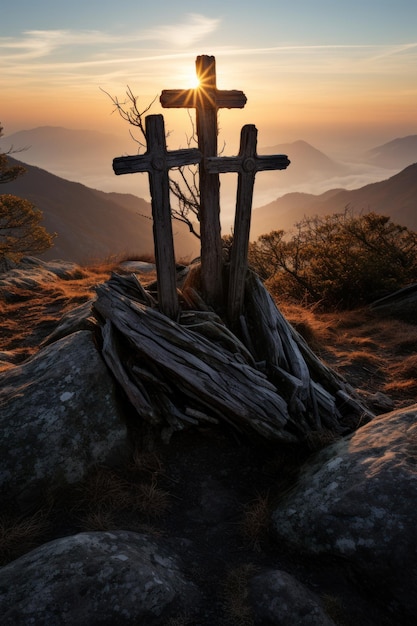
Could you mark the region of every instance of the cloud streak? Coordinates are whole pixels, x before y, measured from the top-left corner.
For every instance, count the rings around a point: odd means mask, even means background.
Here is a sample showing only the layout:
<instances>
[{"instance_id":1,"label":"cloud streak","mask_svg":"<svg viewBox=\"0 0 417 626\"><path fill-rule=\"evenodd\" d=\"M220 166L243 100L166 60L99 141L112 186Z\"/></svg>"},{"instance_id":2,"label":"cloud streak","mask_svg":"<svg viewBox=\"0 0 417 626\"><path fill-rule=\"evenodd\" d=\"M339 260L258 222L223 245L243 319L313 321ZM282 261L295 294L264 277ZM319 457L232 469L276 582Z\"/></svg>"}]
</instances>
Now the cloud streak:
<instances>
[{"instance_id":1,"label":"cloud streak","mask_svg":"<svg viewBox=\"0 0 417 626\"><path fill-rule=\"evenodd\" d=\"M156 28L117 35L95 30L30 30L23 32L20 38L0 37L0 47L3 57L2 61L8 63L34 60L48 57L60 50L70 49L71 53L76 52L76 48L80 46L86 49L99 47L103 51L107 46L111 46L109 56L114 55L122 45L124 49L134 46L139 46L144 42L156 42L184 49L196 43L214 31L220 23L220 19L213 19L197 14L191 14L186 16L185 20L171 25L162 25Z\"/></svg>"},{"instance_id":2,"label":"cloud streak","mask_svg":"<svg viewBox=\"0 0 417 626\"><path fill-rule=\"evenodd\" d=\"M27 30L19 37L0 37L0 83L4 93L15 93L33 86L45 93L49 89L80 89L99 84L107 89L118 88L119 84L140 83L143 90L149 93L161 88L160 79L177 72L182 60L186 60L192 70L198 44L206 39L209 45L209 52L221 60L224 73L236 75L252 89L261 92L271 88L271 84L278 78L287 81L286 92L293 95L307 89L307 85L319 85L321 80L326 92L341 88L349 90L349 76L355 77L355 86L364 84L364 77L389 75L408 80L417 61L417 42L394 44L335 44L256 46L237 46L221 45L217 33L222 20L194 13L186 15L176 22L136 31L110 32L95 30Z\"/></svg>"},{"instance_id":3,"label":"cloud streak","mask_svg":"<svg viewBox=\"0 0 417 626\"><path fill-rule=\"evenodd\" d=\"M199 14L189 14L183 22L172 25L163 25L141 34L140 37L143 40L150 40L163 42L167 42L172 45L184 48L191 46L216 30L220 23L220 19L208 18Z\"/></svg>"}]
</instances>

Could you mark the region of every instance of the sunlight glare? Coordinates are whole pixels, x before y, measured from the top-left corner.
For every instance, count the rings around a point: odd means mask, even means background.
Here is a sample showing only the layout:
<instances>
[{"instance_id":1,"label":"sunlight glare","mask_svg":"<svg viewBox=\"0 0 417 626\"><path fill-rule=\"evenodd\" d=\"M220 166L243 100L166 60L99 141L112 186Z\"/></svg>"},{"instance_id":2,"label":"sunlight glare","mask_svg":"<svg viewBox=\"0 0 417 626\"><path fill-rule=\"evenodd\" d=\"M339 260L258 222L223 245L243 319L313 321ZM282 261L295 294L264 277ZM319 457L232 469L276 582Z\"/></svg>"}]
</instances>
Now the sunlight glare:
<instances>
[{"instance_id":1,"label":"sunlight glare","mask_svg":"<svg viewBox=\"0 0 417 626\"><path fill-rule=\"evenodd\" d=\"M197 89L200 85L200 81L198 77L194 68L188 68L181 72L179 77L181 84L184 89Z\"/></svg>"}]
</instances>

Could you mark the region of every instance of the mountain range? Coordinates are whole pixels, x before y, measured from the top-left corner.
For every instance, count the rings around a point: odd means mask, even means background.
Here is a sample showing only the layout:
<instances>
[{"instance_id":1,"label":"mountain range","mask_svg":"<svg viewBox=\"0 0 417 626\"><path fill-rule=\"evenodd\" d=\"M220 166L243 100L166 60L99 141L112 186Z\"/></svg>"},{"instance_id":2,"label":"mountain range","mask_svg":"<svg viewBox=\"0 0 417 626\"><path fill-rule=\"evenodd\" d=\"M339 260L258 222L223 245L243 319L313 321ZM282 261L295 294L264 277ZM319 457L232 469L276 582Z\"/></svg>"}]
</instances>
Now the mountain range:
<instances>
[{"instance_id":1,"label":"mountain range","mask_svg":"<svg viewBox=\"0 0 417 626\"><path fill-rule=\"evenodd\" d=\"M392 220L413 230L417 230L417 163L414 163L388 179L367 185L354 190L338 189L331 189L319 195L294 192L287 194L268 204L255 209L252 213L251 230L251 240L255 239L261 235L274 230L291 230L295 224L307 216L324 215L342 212L347 207L351 208L354 212L369 211L390 216Z\"/></svg>"},{"instance_id":2,"label":"mountain range","mask_svg":"<svg viewBox=\"0 0 417 626\"><path fill-rule=\"evenodd\" d=\"M287 154L292 164L284 171L274 172L261 172L257 174L254 195L254 206L262 206L289 192L301 192L319 194L334 188L356 189L369 183L383 180L417 161L417 135L410 135L370 149L364 153L349 155L335 159L303 140L287 143L258 146L258 154ZM130 193L149 200L148 179L146 175L115 176L112 169L113 157L136 153L144 148L133 141L127 130L122 135L92 130L81 130L50 126L44 126L15 133L1 139L2 148L5 152L12 146L21 152L15 155L20 161L42 168L67 180L79 182L89 187L109 192ZM236 175L222 175L221 182L223 220L233 223L236 189ZM174 149L180 146L169 146Z\"/></svg>"},{"instance_id":3,"label":"mountain range","mask_svg":"<svg viewBox=\"0 0 417 626\"><path fill-rule=\"evenodd\" d=\"M57 233L53 247L41 256L45 259L57 258L82 264L121 254L153 255L154 250L152 224L152 212L150 203L131 194L109 193L89 188L82 184L66 180L37 167L21 163L10 157L11 164L23 164L27 172L14 181L3 185L0 191L26 198L44 213L42 223L50 233ZM174 220L173 227L176 257L190 260L199 254L199 243L184 224Z\"/></svg>"},{"instance_id":4,"label":"mountain range","mask_svg":"<svg viewBox=\"0 0 417 626\"><path fill-rule=\"evenodd\" d=\"M44 212L44 224L49 231L58 233L53 249L44 254L44 258L59 258L83 263L116 254L131 253L144 255L154 253L150 202L142 198L149 196L148 177L143 175L115 177L111 167L112 158L126 152L126 143L115 135L93 131L78 131L53 127L41 127L2 138L2 152L12 146L23 151L16 153L28 172L12 183L2 186L0 191L28 198ZM258 149L258 154L288 154L292 164L285 171L257 173L251 231L251 239L275 229L291 230L305 215L322 215L342 211L348 206L357 211L373 211L389 215L393 220L417 231L417 135L392 140L361 155L355 163L339 162L302 140ZM199 243L182 223L174 222L176 258L192 258L199 254ZM225 233L225 205L229 200L233 216L236 190L236 175L222 176L222 220ZM117 182L124 191L129 183L136 193L118 193ZM100 180L106 181L107 191L100 190ZM86 186L88 179L98 184ZM82 182L72 182L81 177Z\"/></svg>"}]
</instances>

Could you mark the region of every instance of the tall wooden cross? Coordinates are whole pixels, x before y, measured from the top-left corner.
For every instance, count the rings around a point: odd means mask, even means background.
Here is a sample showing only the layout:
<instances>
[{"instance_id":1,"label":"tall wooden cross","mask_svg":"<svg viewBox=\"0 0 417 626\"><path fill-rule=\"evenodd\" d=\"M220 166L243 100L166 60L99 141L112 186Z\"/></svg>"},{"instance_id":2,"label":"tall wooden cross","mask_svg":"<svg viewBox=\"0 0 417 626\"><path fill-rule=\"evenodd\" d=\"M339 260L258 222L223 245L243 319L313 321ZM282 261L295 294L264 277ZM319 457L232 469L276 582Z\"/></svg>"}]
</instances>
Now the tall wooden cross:
<instances>
[{"instance_id":1,"label":"tall wooden cross","mask_svg":"<svg viewBox=\"0 0 417 626\"><path fill-rule=\"evenodd\" d=\"M196 127L198 139L198 147L203 157L199 170L200 206L201 262L202 289L207 302L213 305L221 303L223 298L222 275L222 248L220 218L220 187L219 176L217 172L208 172L204 165L204 160L209 157L217 157L217 145L218 130L217 121L217 112L219 108L244 108L247 99L243 92L234 90L218 90L216 84L215 57L203 55L196 58L196 72L200 83L198 88L185 90L163 90L160 99L162 107L169 108L196 108Z\"/></svg>"},{"instance_id":2,"label":"tall wooden cross","mask_svg":"<svg viewBox=\"0 0 417 626\"><path fill-rule=\"evenodd\" d=\"M120 157L113 159L113 168L116 175L141 172L148 172L152 202L153 227L158 289L158 301L161 312L173 319L178 318L179 308L176 285L175 259L171 220L171 211L169 193L169 172L170 168L200 163L202 156L198 149L185 149L168 152L166 148L166 141L163 115L148 115L145 121L147 150L144 155Z\"/></svg>"},{"instance_id":3,"label":"tall wooden cross","mask_svg":"<svg viewBox=\"0 0 417 626\"><path fill-rule=\"evenodd\" d=\"M227 310L229 320L233 325L237 322L243 306L245 281L247 269L247 263L252 204L255 176L258 171L285 169L290 163L286 155L275 155L257 156L257 128L253 125L245 125L241 132L240 148L238 157L211 157L206 159L205 166L209 173L218 173L238 172L238 182L235 217L229 279Z\"/></svg>"}]
</instances>

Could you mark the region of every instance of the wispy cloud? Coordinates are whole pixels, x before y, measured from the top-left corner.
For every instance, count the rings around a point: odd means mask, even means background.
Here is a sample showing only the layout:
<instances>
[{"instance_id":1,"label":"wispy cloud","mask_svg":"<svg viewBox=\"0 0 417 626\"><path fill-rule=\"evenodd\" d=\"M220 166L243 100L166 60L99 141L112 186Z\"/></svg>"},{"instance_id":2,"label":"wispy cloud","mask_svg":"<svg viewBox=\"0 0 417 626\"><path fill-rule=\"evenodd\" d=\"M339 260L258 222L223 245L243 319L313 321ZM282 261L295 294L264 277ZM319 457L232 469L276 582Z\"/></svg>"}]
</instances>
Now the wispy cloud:
<instances>
[{"instance_id":1,"label":"wispy cloud","mask_svg":"<svg viewBox=\"0 0 417 626\"><path fill-rule=\"evenodd\" d=\"M218 26L220 20L206 17L198 14L190 14L185 16L184 20L174 24L160 26L143 31L125 32L117 35L94 30L31 30L23 32L19 38L0 37L0 49L3 63L21 62L46 58L59 50L70 49L73 55L77 51L77 47L90 48L101 48L101 54L106 46L110 46L108 56L109 58L122 49L129 49L133 46L139 46L144 42L154 41L165 45L184 49L194 44L214 31Z\"/></svg>"},{"instance_id":2,"label":"wispy cloud","mask_svg":"<svg viewBox=\"0 0 417 626\"><path fill-rule=\"evenodd\" d=\"M44 91L48 84L57 85L97 84L106 85L129 82L155 83L159 72L166 76L170 64L177 64L182 59L192 62L196 45L207 37L207 41L213 43L213 37L208 37L218 29L221 20L198 14L188 14L175 23L137 31L109 32L94 30L32 30L22 33L20 37L0 37L0 81L9 92L17 78L21 84L38 84ZM293 82L296 75L308 76L313 80L321 76L337 76L377 74L405 75L410 73L410 67L417 59L417 42L394 45L353 44L282 45L269 47L243 47L223 45L216 39L208 52L220 59L231 58L223 66L226 71L232 71L236 64L234 58L239 58L239 73L250 83L262 89L271 84L271 76L289 76Z\"/></svg>"},{"instance_id":3,"label":"wispy cloud","mask_svg":"<svg viewBox=\"0 0 417 626\"><path fill-rule=\"evenodd\" d=\"M217 29L221 20L214 18L209 18L202 15L193 13L186 16L185 20L176 24L168 25L163 25L140 34L142 40L150 40L166 42L172 45L184 48L194 44Z\"/></svg>"}]
</instances>

